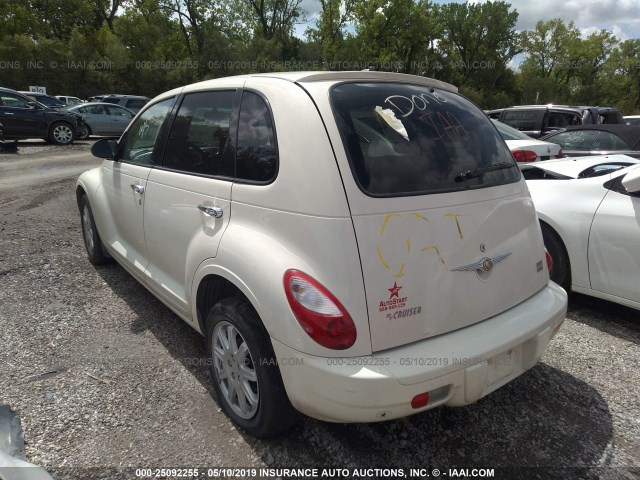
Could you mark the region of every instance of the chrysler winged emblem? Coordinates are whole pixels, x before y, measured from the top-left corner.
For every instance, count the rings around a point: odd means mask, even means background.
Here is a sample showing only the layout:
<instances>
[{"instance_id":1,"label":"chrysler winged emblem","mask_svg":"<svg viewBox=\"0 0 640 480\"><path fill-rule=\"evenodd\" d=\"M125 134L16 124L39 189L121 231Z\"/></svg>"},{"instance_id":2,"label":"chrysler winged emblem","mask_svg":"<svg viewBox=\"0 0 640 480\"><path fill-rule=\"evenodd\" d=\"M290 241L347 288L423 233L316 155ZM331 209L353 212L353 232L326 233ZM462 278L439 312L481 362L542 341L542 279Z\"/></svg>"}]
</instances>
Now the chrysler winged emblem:
<instances>
[{"instance_id":1,"label":"chrysler winged emblem","mask_svg":"<svg viewBox=\"0 0 640 480\"><path fill-rule=\"evenodd\" d=\"M450 271L479 271L488 272L493 269L494 265L502 261L511 255L511 252L507 252L500 254L493 257L484 257L478 261L470 264L464 265L459 266L451 268Z\"/></svg>"}]
</instances>

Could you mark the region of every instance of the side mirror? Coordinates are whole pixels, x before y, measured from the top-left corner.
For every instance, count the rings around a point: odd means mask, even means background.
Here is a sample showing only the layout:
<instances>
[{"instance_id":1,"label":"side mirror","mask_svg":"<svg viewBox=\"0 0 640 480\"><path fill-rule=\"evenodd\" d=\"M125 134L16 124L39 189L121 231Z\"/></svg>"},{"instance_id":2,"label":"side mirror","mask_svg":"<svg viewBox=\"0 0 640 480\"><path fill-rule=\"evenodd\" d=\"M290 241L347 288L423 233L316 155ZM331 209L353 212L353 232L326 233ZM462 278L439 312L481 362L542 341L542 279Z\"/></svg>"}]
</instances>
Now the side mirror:
<instances>
[{"instance_id":1,"label":"side mirror","mask_svg":"<svg viewBox=\"0 0 640 480\"><path fill-rule=\"evenodd\" d=\"M118 144L116 140L108 138L103 138L94 143L91 149L92 154L96 157L111 160L115 160L118 146Z\"/></svg>"},{"instance_id":2,"label":"side mirror","mask_svg":"<svg viewBox=\"0 0 640 480\"><path fill-rule=\"evenodd\" d=\"M640 192L640 168L635 168L635 169L626 174L622 181L622 184L626 190L630 193L635 193Z\"/></svg>"},{"instance_id":3,"label":"side mirror","mask_svg":"<svg viewBox=\"0 0 640 480\"><path fill-rule=\"evenodd\" d=\"M30 101L28 104L29 107L35 110L40 110L43 108L38 103L34 101Z\"/></svg>"}]
</instances>

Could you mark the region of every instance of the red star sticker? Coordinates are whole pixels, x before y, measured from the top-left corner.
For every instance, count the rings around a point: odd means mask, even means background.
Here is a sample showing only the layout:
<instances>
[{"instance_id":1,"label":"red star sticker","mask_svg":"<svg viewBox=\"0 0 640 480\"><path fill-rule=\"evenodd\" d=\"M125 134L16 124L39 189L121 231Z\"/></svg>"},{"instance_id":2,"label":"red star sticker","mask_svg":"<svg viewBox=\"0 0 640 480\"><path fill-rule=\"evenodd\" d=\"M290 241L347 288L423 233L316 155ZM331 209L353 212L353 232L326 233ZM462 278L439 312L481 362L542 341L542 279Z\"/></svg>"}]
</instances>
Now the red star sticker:
<instances>
[{"instance_id":1,"label":"red star sticker","mask_svg":"<svg viewBox=\"0 0 640 480\"><path fill-rule=\"evenodd\" d=\"M388 289L391 292L389 300L390 299L394 297L394 296L398 298L399 298L399 292L401 288L404 288L401 286L397 286L397 282L394 282L394 286L392 288Z\"/></svg>"}]
</instances>

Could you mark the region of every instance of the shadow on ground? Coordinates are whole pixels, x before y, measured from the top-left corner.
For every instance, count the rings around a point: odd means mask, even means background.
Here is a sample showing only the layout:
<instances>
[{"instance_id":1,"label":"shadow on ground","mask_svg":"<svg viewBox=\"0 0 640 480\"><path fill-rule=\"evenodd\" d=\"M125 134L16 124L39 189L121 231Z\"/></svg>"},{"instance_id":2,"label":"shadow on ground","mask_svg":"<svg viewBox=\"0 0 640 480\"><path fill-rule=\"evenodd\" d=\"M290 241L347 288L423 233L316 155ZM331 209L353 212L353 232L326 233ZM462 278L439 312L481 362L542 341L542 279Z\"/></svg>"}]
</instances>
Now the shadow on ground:
<instances>
[{"instance_id":1,"label":"shadow on ground","mask_svg":"<svg viewBox=\"0 0 640 480\"><path fill-rule=\"evenodd\" d=\"M439 408L404 419L374 424L332 424L306 418L290 432L274 439L258 440L243 434L245 440L270 467L283 468L315 467L322 468L423 468L427 467L444 469L466 467L489 468L512 467L542 467L547 469L536 474L539 479L550 476L549 468L607 466L609 461L607 447L613 435L612 418L606 402L596 390L584 382L558 369L540 362L536 367L475 404L461 408ZM204 363L206 355L203 338L158 301L119 266L113 265L96 269L116 295L127 303L136 316L131 328L134 333L150 331L172 357L180 362L213 396L210 374ZM203 363L192 362L193 358L203 359Z\"/></svg>"}]
</instances>

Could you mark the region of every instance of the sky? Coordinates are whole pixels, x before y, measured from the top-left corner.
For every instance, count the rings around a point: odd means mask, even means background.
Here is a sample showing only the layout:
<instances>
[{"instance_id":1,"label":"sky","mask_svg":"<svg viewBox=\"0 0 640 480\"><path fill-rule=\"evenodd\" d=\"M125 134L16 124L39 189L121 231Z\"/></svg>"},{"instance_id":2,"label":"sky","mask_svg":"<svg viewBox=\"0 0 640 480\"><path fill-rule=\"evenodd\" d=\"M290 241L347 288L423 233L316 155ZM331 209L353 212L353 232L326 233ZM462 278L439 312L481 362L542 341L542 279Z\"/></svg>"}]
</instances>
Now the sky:
<instances>
[{"instance_id":1,"label":"sky","mask_svg":"<svg viewBox=\"0 0 640 480\"><path fill-rule=\"evenodd\" d=\"M619 39L640 38L640 0L506 0L519 12L519 18L516 26L517 30L526 30L534 28L537 21L541 20L546 21L555 18L559 18L567 22L573 20L585 37L589 34L604 29L611 31ZM319 2L315 0L303 0L302 7L306 10L311 25L320 8ZM296 34L302 38L307 25L297 25ZM435 3L452 3L448 0L431 0ZM470 3L483 3L487 0L470 0ZM459 0L456 3L465 3Z\"/></svg>"}]
</instances>

